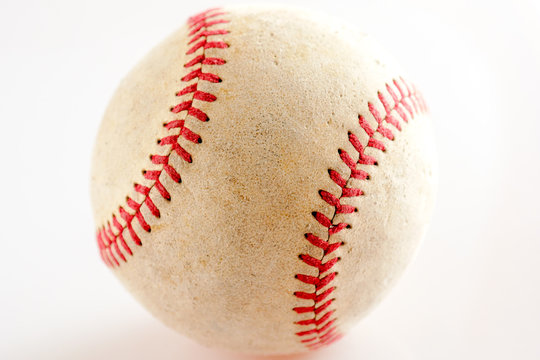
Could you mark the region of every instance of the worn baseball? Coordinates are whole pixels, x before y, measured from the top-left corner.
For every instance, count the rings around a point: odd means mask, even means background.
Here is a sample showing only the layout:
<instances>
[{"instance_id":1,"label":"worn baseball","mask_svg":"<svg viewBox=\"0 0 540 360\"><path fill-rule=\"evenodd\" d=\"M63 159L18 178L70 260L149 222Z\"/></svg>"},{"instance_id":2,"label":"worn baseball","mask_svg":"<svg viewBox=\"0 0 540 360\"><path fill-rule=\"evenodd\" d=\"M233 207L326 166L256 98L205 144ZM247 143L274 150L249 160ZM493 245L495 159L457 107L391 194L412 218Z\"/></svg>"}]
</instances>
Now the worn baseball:
<instances>
[{"instance_id":1,"label":"worn baseball","mask_svg":"<svg viewBox=\"0 0 540 360\"><path fill-rule=\"evenodd\" d=\"M337 341L386 294L410 261L426 229L434 199L434 150L429 118L423 97L409 78L364 33L325 16L290 8L245 6L209 10L196 15L153 50L124 78L106 110L93 155L91 190L100 256L125 286L150 312L169 326L203 344L251 353L285 354L317 349Z\"/></svg>"}]
</instances>

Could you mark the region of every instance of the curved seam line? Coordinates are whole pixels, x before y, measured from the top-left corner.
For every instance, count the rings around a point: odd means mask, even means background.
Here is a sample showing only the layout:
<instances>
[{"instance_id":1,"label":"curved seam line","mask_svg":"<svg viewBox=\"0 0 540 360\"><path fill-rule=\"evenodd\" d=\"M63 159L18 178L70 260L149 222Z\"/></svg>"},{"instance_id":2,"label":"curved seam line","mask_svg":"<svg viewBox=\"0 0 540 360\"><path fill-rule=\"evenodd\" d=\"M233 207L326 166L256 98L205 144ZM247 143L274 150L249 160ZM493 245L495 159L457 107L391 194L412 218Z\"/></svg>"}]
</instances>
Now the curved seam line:
<instances>
[{"instance_id":1,"label":"curved seam line","mask_svg":"<svg viewBox=\"0 0 540 360\"><path fill-rule=\"evenodd\" d=\"M115 214L112 215L112 221L118 232L116 235L112 229L110 218L98 231L96 235L99 251L104 262L110 267L120 266L120 260L127 262L126 255L133 255L131 249L124 238L123 233L127 230L136 245L141 246L142 242L133 227L132 220L137 217L139 224L146 232L150 232L151 228L142 215L141 208L145 203L154 217L160 218L160 213L150 197L150 191L155 187L163 198L170 200L170 195L159 179L164 170L174 181L181 182L181 177L173 167L168 164L169 158L175 150L184 161L191 162L191 154L184 150L178 142L179 137L191 137L188 142L201 137L187 128L184 124L189 114L201 121L207 121L207 114L192 105L193 100L208 101L215 101L214 95L195 90L201 80L220 82L221 80L217 75L210 73L203 73L202 69L206 59L211 59L205 64L216 65L222 65L225 61L220 58L206 58L205 53L206 48L228 48L228 44L224 42L207 42L208 36L225 34L221 32L209 33L208 28L217 24L229 22L228 20L220 19L207 22L207 19L226 14L219 8L213 8L188 18L188 28L193 30L187 35L192 37L187 44L186 56L196 52L199 48L203 48L202 54L194 57L183 66L186 68L190 68L200 63L200 67L184 75L181 81L188 82L197 77L196 81L178 92L177 96L185 95L189 93L178 95L188 88L195 87L190 100L181 102L178 106L189 103L189 107L179 111L173 111L176 107L171 107L171 112L176 113L187 111L182 119L169 121L165 126L169 130L180 128L179 134L165 136L160 141L176 138L176 142L165 142L159 145L171 145L165 155L150 155L152 163L156 165L162 165L161 170L143 171L146 179L154 182L148 187L135 182L135 192L143 195L143 200L139 203L127 196L126 198L127 208L131 208L135 213L130 213L120 205L118 211L121 218L125 221L124 225L120 224ZM184 80L194 72L198 72L195 77ZM119 240L126 254L121 251L118 245ZM188 47L195 40L203 39L190 47ZM200 75L204 75L205 79L201 79ZM206 116L206 119L202 120L202 115ZM113 254L112 247L117 255Z\"/></svg>"},{"instance_id":2,"label":"curved seam line","mask_svg":"<svg viewBox=\"0 0 540 360\"><path fill-rule=\"evenodd\" d=\"M427 112L427 108L421 95L414 86L410 87L404 79L399 78L407 90L407 94L394 78L393 83L400 94L399 98L389 85L385 84L386 90L394 102L392 108L380 90L377 94L380 102L384 106L384 118L373 105L368 102L369 111L377 123L377 127L374 131L369 124L365 121L362 115L358 116L361 127L369 137L366 145L362 146L355 134L349 131L349 141L358 153L358 159L353 162L345 150L338 150L342 160L351 170L346 180L336 171L334 176L339 176L340 186L329 171L332 180L341 188L341 193L338 198L323 190L319 191L323 200L334 207L334 212L331 219L326 218L322 213L313 212L315 219L322 225L328 227L326 244L310 241L309 236L317 237L310 233L305 235L312 245L323 249L323 255L317 263L309 254L301 254L299 258L309 265L317 268L318 274L316 278L308 275L296 274L296 278L305 283L314 285L315 289L312 295L314 303L312 307L298 307L293 309L298 313L313 312L313 319L297 321L296 324L303 326L315 325L315 327L304 331L296 332L297 336L302 337L315 334L315 336L299 340L312 350L339 340L343 336L337 330L335 313L336 309L328 309L335 299L326 300L326 297L334 291L335 287L330 286L337 275L337 272L330 273L321 279L322 274L327 273L339 261L339 257L321 272L321 266L329 263L332 259L324 263L325 257L339 248L344 243L330 243L330 237L344 229L343 228L331 233L331 229L346 223L334 223L339 207L343 207L341 200L344 196L345 189L358 190L344 197L355 197L364 195L361 189L349 187L351 179L369 180L369 172L357 168L358 164L369 165L378 165L375 157L364 154L364 150L369 147L385 152L386 148L381 140L374 139L374 135L378 133L383 136L383 139L394 140L393 132L389 129L384 127L383 123L392 124L396 130L401 131L401 123L393 118L392 112L397 112L402 121L407 122L418 114ZM302 299L308 299L311 293L295 292L295 296ZM320 289L316 286L329 276L333 276ZM353 212L348 208L342 213L349 214ZM333 245L333 249L327 253L327 248ZM301 257L308 256L309 263ZM317 312L321 307L325 307L322 311ZM408 117L403 108L409 112ZM326 294L321 300L317 298ZM406 101L411 101L411 107ZM324 301L322 305L316 306Z\"/></svg>"}]
</instances>

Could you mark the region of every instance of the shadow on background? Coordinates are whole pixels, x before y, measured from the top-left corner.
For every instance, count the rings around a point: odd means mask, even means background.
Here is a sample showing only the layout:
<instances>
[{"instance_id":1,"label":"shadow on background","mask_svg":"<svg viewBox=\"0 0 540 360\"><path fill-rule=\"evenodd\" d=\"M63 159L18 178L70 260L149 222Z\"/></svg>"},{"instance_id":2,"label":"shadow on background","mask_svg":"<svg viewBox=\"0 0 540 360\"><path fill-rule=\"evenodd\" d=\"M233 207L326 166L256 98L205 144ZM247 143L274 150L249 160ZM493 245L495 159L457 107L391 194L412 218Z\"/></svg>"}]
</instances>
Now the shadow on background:
<instances>
[{"instance_id":1,"label":"shadow on background","mask_svg":"<svg viewBox=\"0 0 540 360\"><path fill-rule=\"evenodd\" d=\"M69 330L64 329L35 341L27 340L26 345L19 344L8 349L7 356L10 360L24 359L57 360L91 360L100 359L133 360L146 359L167 360L171 359L192 360L326 360L330 358L344 360L371 359L369 360L393 359L408 360L418 358L409 352L407 344L389 336L387 332L372 326L359 327L339 342L327 348L314 352L304 354L283 356L251 356L204 347L166 327L152 318L147 321L126 323L117 326L90 331L83 326Z\"/></svg>"},{"instance_id":2,"label":"shadow on background","mask_svg":"<svg viewBox=\"0 0 540 360\"><path fill-rule=\"evenodd\" d=\"M141 324L136 324L123 330L119 327L112 329L103 329L102 333L84 334L75 329L68 337L64 332L58 337L51 336L46 349L39 349L28 346L13 349L10 353L15 356L10 359L20 359L91 360L100 359L131 360L144 359L221 360L312 360L319 359L320 353L315 353L284 356L252 356L206 348L154 321Z\"/></svg>"}]
</instances>

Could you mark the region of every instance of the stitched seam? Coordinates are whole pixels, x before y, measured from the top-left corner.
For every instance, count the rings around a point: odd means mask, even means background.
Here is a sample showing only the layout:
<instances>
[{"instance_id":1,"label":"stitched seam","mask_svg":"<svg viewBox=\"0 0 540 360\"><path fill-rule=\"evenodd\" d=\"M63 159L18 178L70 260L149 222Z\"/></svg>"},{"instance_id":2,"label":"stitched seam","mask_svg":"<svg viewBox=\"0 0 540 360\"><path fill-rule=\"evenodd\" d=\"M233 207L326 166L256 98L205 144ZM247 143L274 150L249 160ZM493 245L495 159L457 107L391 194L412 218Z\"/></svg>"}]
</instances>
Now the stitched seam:
<instances>
[{"instance_id":1,"label":"stitched seam","mask_svg":"<svg viewBox=\"0 0 540 360\"><path fill-rule=\"evenodd\" d=\"M151 215L157 218L161 216L159 208L154 204L149 194L152 189L156 189L161 197L167 200L171 200L170 193L160 181L160 177L163 172L177 183L181 183L181 177L177 170L169 163L169 157L174 152L184 161L191 163L192 159L191 154L180 145L180 138L196 144L202 141L200 135L193 132L185 125L188 115L203 122L209 121L207 114L193 104L194 99L210 103L216 100L216 95L198 90L198 85L200 81L215 83L221 82L221 78L215 73L206 73L202 71L202 65L225 65L225 59L214 57L206 57L205 50L211 48L223 49L230 46L224 41L209 41L209 37L216 35L224 35L230 32L224 29L213 29L214 25L230 22L220 17L226 13L217 8L213 8L200 13L188 19L188 49L185 55L192 55L202 48L202 53L194 56L183 66L189 71L181 78L181 82L190 82L197 79L175 94L179 96L190 95L190 100L183 101L169 109L174 114L186 113L179 119L173 120L163 125L170 131L174 130L175 134L165 136L158 141L159 146L169 146L166 155L150 155L151 164L160 166L161 170L143 170L144 178L151 181L151 186L134 183L134 192L144 195L139 203L127 195L125 205L118 208L118 213L113 213L112 217L105 224L98 228L96 236L100 255L108 267L118 267L123 262L127 262L127 256L133 256L132 245L142 246L142 241L132 225L134 218L145 232L151 232L151 228L141 211L143 204L149 210ZM130 237L133 244L127 244ZM129 237L125 235L126 230Z\"/></svg>"},{"instance_id":2,"label":"stitched seam","mask_svg":"<svg viewBox=\"0 0 540 360\"><path fill-rule=\"evenodd\" d=\"M384 139L395 140L394 132L384 124L391 124L396 130L401 131L401 122L407 123L417 114L427 112L427 107L421 95L414 86L411 86L402 78L392 80L393 87L389 84L385 84L386 96L380 90L377 94L378 100L384 109L384 114L380 113L372 103L368 103L368 110L377 124L377 129L373 129L362 115L357 116L361 127L369 137L367 145L363 146L357 136L353 132L348 132L348 140L358 153L358 159L354 160L345 150L339 149L338 153L341 159L351 171L346 179L337 171L330 169L329 176L341 189L341 194L336 196L324 190L320 190L319 194L324 201L334 208L333 215L329 218L317 211L311 213L318 223L328 229L326 239L322 239L311 232L304 234L307 241L314 246L323 250L323 255L319 258L306 254L298 255L301 261L317 269L317 276L296 273L295 278L304 283L314 287L312 292L295 291L293 295L299 298L313 301L313 305L292 308L297 314L312 313L312 317L308 319L294 322L306 329L295 333L306 347L312 350L331 344L342 337L337 326L336 309L332 306L336 299L331 296L336 287L332 284L338 273L331 270L341 258L337 256L327 260L328 256L345 244L344 242L332 242L332 236L352 226L347 223L335 223L336 214L350 214L358 211L354 206L340 204L342 199L348 197L357 197L365 194L361 189L347 186L351 179L366 180L370 179L369 173L361 169L357 169L357 165L378 165L375 157L365 154L365 148L372 148L386 153ZM383 141L376 139L375 134L382 135ZM394 105L389 105L391 99Z\"/></svg>"}]
</instances>

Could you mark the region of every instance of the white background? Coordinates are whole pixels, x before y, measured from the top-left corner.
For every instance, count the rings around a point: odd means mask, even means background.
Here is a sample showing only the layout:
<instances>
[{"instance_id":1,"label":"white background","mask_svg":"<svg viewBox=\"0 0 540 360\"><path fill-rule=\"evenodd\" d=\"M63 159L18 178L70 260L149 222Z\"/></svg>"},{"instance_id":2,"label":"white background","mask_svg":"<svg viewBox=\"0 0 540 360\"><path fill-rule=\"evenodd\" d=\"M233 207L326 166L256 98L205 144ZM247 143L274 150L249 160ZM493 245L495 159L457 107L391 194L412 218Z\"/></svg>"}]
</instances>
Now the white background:
<instances>
[{"instance_id":1,"label":"white background","mask_svg":"<svg viewBox=\"0 0 540 360\"><path fill-rule=\"evenodd\" d=\"M369 32L398 58L425 94L433 115L440 158L440 183L438 200L431 228L415 262L389 296L341 342L317 353L290 359L540 359L540 141L540 6L529 1L377 1L369 0L350 2L295 1L350 20ZM94 138L102 113L119 80L154 45L184 22L187 16L217 3L208 1L2 1L0 5L0 154L1 158L0 255L0 359L249 359L253 358L203 348L154 320L124 289L98 257L89 199L89 161Z\"/></svg>"}]
</instances>

